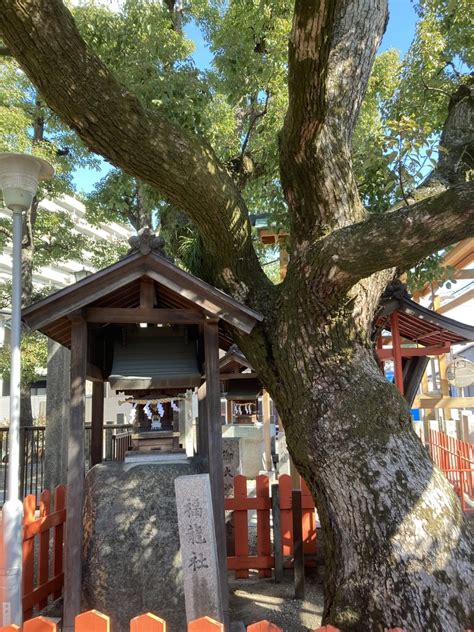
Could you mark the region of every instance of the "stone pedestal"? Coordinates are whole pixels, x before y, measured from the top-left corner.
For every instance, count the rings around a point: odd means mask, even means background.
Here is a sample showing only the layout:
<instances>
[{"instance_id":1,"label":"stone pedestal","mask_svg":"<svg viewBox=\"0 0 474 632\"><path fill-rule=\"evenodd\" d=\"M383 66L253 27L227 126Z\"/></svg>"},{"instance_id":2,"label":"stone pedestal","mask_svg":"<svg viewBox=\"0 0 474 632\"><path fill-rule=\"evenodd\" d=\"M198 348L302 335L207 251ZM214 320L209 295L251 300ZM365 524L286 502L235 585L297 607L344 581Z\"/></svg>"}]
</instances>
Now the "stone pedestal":
<instances>
[{"instance_id":1,"label":"stone pedestal","mask_svg":"<svg viewBox=\"0 0 474 632\"><path fill-rule=\"evenodd\" d=\"M264 445L263 428L261 424L253 424L249 425L237 424L222 426L222 432L223 438L241 438L240 447L242 474L250 478L256 478L264 466L263 458L264 452Z\"/></svg>"},{"instance_id":2,"label":"stone pedestal","mask_svg":"<svg viewBox=\"0 0 474 632\"><path fill-rule=\"evenodd\" d=\"M182 632L186 627L183 583L174 482L178 476L202 473L203 466L196 458L184 463L155 463L139 464L109 463L96 466L87 474L85 494L82 607L87 610L93 608L111 615L113 632L129 632L129 620L140 613L149 611L158 614L167 621L169 632Z\"/></svg>"}]
</instances>

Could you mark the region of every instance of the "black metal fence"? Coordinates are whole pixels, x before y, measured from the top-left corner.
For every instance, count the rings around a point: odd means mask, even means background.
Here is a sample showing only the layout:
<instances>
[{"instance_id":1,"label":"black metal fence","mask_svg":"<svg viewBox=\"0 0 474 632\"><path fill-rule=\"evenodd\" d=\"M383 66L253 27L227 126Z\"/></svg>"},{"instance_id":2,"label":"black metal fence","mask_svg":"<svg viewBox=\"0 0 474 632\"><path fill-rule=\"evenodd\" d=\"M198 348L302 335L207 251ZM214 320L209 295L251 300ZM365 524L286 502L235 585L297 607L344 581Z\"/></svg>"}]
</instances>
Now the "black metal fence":
<instances>
[{"instance_id":1,"label":"black metal fence","mask_svg":"<svg viewBox=\"0 0 474 632\"><path fill-rule=\"evenodd\" d=\"M39 495L43 489L44 473L45 426L25 426L20 428L20 497L32 494ZM6 496L8 469L8 441L9 431L8 427L0 427L0 502L1 506L5 502Z\"/></svg>"},{"instance_id":2,"label":"black metal fence","mask_svg":"<svg viewBox=\"0 0 474 632\"><path fill-rule=\"evenodd\" d=\"M30 494L35 495L38 499L44 488L45 442L45 426L26 426L20 428L20 498ZM105 423L103 431L104 435L103 446L103 460L122 460L122 453L129 440L126 436L132 431L132 425L126 424L119 425ZM8 468L8 439L9 431L8 427L0 427L0 508L6 499ZM91 424L85 424L85 446L86 468L90 468ZM120 438L117 443L116 437Z\"/></svg>"}]
</instances>

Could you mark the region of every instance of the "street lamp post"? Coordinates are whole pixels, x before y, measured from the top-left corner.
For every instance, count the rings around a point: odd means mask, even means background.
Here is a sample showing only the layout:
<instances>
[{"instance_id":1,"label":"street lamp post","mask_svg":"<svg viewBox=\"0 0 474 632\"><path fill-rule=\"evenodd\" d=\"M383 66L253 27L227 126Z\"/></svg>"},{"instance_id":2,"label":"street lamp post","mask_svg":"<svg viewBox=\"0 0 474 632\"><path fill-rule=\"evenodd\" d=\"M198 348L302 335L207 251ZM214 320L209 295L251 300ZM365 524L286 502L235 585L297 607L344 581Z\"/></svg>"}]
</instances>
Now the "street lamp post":
<instances>
[{"instance_id":1,"label":"street lamp post","mask_svg":"<svg viewBox=\"0 0 474 632\"><path fill-rule=\"evenodd\" d=\"M19 494L20 470L20 384L21 374L20 351L21 325L21 297L22 291L21 270L22 212L28 210L37 191L38 181L52 177L55 169L45 161L29 155L5 153L0 153L0 187L3 192L4 205L11 209L13 216L12 294L11 333L10 409L10 422L9 426L7 498L2 510L3 565L1 571L0 584L2 608L0 615L3 625L13 624L22 625L22 607L21 592L23 507Z\"/></svg>"}]
</instances>

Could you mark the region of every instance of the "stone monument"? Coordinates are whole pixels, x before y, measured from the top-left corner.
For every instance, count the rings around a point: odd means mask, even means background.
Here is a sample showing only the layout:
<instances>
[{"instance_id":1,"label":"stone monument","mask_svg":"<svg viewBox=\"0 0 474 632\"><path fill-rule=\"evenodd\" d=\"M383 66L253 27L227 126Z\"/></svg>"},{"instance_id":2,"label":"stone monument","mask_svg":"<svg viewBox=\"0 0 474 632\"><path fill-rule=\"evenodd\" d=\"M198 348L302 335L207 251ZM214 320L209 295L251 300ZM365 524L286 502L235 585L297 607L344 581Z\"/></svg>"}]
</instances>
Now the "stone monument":
<instances>
[{"instance_id":1,"label":"stone monument","mask_svg":"<svg viewBox=\"0 0 474 632\"><path fill-rule=\"evenodd\" d=\"M128 632L131 619L141 612L152 611L167 621L168 632L183 632L186 628L183 580L174 481L176 477L204 472L204 465L196 458L182 463L161 463L129 464L114 462L98 465L89 471L86 478L84 524L82 610L95 608L110 615L114 632Z\"/></svg>"},{"instance_id":2,"label":"stone monument","mask_svg":"<svg viewBox=\"0 0 474 632\"><path fill-rule=\"evenodd\" d=\"M226 437L222 439L223 449L224 481L224 493L226 497L233 496L234 482L234 477L242 472L241 463L240 448L241 438L234 438Z\"/></svg>"},{"instance_id":3,"label":"stone monument","mask_svg":"<svg viewBox=\"0 0 474 632\"><path fill-rule=\"evenodd\" d=\"M223 622L221 587L219 579L219 574L210 482L208 474L177 477L175 482L179 535L180 541L186 611L186 617L188 622L204 616L208 616L218 621Z\"/></svg>"}]
</instances>

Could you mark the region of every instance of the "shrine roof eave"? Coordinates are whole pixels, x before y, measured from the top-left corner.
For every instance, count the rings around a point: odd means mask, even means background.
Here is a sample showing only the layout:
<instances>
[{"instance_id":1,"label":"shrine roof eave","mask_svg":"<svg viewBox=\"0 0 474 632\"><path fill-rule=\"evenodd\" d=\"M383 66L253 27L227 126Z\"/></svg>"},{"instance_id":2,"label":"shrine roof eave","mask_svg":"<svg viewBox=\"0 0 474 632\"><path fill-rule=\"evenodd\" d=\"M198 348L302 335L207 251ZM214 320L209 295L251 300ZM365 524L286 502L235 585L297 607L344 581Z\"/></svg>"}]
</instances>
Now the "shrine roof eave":
<instances>
[{"instance_id":1,"label":"shrine roof eave","mask_svg":"<svg viewBox=\"0 0 474 632\"><path fill-rule=\"evenodd\" d=\"M134 282L143 277L148 277L155 281L166 292L191 308L198 310L206 316L217 318L244 333L250 333L255 325L264 319L261 314L249 308L213 286L178 267L166 258L151 251L149 254L133 253L110 266L99 271L36 302L22 310L22 319L31 330L38 330L55 339L54 330L68 319L72 318L85 309L99 302L103 306L107 306L107 296ZM113 307L122 307L116 300Z\"/></svg>"},{"instance_id":2,"label":"shrine roof eave","mask_svg":"<svg viewBox=\"0 0 474 632\"><path fill-rule=\"evenodd\" d=\"M422 344L429 344L426 332L426 324L428 324L436 330L436 336L442 339L444 333L446 341L452 344L474 341L474 327L445 316L425 307L406 297L393 298L381 304L381 310L379 314L379 318L385 317L396 311L406 315L410 320L410 333L401 332L403 337L411 339L415 341L421 338L425 339ZM387 328L390 329L390 323L387 321Z\"/></svg>"},{"instance_id":3,"label":"shrine roof eave","mask_svg":"<svg viewBox=\"0 0 474 632\"><path fill-rule=\"evenodd\" d=\"M239 366L244 369L250 369L253 373L254 369L240 350L241 349L236 349L234 344L234 347L231 347L219 360L219 368L221 373L227 366L235 364Z\"/></svg>"}]
</instances>

